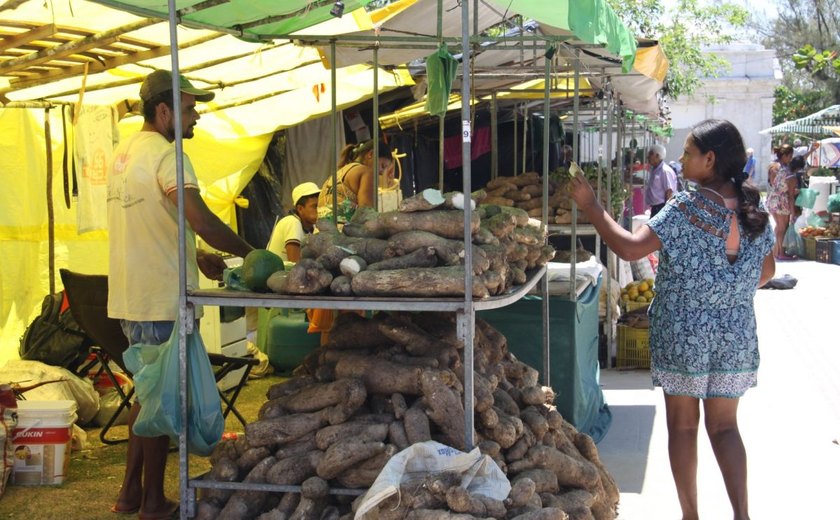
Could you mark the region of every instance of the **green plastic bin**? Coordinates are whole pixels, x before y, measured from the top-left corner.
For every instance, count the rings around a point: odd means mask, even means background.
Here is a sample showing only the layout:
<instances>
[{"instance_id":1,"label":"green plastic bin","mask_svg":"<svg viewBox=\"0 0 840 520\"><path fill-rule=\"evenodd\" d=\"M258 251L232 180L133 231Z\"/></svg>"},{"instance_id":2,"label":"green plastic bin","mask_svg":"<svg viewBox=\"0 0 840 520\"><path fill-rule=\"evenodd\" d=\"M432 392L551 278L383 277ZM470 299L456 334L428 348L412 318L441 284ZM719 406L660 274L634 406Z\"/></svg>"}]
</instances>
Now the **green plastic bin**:
<instances>
[{"instance_id":1,"label":"green plastic bin","mask_svg":"<svg viewBox=\"0 0 840 520\"><path fill-rule=\"evenodd\" d=\"M549 327L550 383L556 394L555 403L559 412L580 431L589 434L597 443L607 432L613 418L599 385L598 337L598 300L600 281L597 286L589 286L575 303L561 296L549 296ZM543 377L542 312L542 296L527 296L506 307L476 313L479 317L485 320L506 336L509 350L520 360L540 371Z\"/></svg>"},{"instance_id":2,"label":"green plastic bin","mask_svg":"<svg viewBox=\"0 0 840 520\"><path fill-rule=\"evenodd\" d=\"M281 374L290 374L295 368L299 366L305 357L320 345L320 333L308 333L308 323L304 309L258 309L257 348L266 354L272 366Z\"/></svg>"}]
</instances>

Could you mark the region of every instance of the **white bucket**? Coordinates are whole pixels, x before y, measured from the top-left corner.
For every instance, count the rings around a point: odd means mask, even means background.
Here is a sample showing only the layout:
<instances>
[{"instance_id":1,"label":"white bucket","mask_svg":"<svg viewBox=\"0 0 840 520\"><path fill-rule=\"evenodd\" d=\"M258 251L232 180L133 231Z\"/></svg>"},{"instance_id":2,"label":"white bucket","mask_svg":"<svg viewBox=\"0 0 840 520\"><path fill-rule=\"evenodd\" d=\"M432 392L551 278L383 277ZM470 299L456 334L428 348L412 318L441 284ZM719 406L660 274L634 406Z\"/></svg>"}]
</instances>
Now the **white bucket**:
<instances>
[{"instance_id":1,"label":"white bucket","mask_svg":"<svg viewBox=\"0 0 840 520\"><path fill-rule=\"evenodd\" d=\"M827 211L828 198L832 192L832 187L837 184L837 180L833 177L815 177L811 176L808 187L818 192L813 209L813 211L818 213Z\"/></svg>"},{"instance_id":2,"label":"white bucket","mask_svg":"<svg viewBox=\"0 0 840 520\"><path fill-rule=\"evenodd\" d=\"M76 402L68 399L55 401L18 401L18 426L13 430L14 464L12 474L12 483L18 485L43 485L62 484L67 474L72 434L72 426L76 420Z\"/></svg>"}]
</instances>

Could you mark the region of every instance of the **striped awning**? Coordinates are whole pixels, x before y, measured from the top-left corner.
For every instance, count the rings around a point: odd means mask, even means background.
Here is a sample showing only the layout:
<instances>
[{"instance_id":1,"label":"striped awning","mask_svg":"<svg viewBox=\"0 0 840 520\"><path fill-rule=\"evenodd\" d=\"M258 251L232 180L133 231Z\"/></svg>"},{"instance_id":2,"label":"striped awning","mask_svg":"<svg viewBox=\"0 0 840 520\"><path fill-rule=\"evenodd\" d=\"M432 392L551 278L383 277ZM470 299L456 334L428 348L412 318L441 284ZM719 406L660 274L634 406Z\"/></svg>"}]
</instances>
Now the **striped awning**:
<instances>
[{"instance_id":1,"label":"striped awning","mask_svg":"<svg viewBox=\"0 0 840 520\"><path fill-rule=\"evenodd\" d=\"M760 131L761 134L796 134L806 136L813 136L817 137L835 135L834 128L840 126L840 105L834 105L810 115L794 120L785 122Z\"/></svg>"}]
</instances>

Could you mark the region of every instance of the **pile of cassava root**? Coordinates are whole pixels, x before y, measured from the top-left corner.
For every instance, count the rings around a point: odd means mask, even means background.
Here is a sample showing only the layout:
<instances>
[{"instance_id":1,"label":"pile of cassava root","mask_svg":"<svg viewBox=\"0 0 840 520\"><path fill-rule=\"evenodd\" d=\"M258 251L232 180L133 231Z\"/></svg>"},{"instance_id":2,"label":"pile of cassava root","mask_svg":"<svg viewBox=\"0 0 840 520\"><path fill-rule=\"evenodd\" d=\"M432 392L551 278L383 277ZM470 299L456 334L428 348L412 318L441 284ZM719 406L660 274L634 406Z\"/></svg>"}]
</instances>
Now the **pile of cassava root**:
<instances>
[{"instance_id":1,"label":"pile of cassava root","mask_svg":"<svg viewBox=\"0 0 840 520\"><path fill-rule=\"evenodd\" d=\"M534 218L542 219L543 192L542 178L537 172L528 172L515 176L501 176L490 180L487 184L485 190L487 194L484 203L518 208L526 211L528 215ZM548 186L547 213L547 224L570 224L572 220L572 202L567 190L567 178L560 181L550 180ZM577 222L581 224L589 222L584 213L578 211ZM602 191L601 205L607 208L606 193Z\"/></svg>"},{"instance_id":2,"label":"pile of cassava root","mask_svg":"<svg viewBox=\"0 0 840 520\"><path fill-rule=\"evenodd\" d=\"M310 236L302 248L300 262L288 271L275 272L267 281L268 288L275 293L300 295L329 294L338 296L451 297L463 296L465 291L464 202L472 200L472 205L483 195L477 192L471 200L460 193L441 194L436 190L426 190L402 202L398 211L379 213L369 208L359 208L340 232L330 220L318 220L319 233ZM471 225L472 241L472 293L476 299L500 294L512 286L525 283L527 270L545 265L555 254L554 249L545 243L545 234L538 221L531 220L524 210L483 204L472 213Z\"/></svg>"},{"instance_id":3,"label":"pile of cassava root","mask_svg":"<svg viewBox=\"0 0 840 520\"><path fill-rule=\"evenodd\" d=\"M351 312L338 316L327 343L309 355L291 378L270 388L257 420L247 425L244 436L221 442L210 458L212 465L208 478L215 481L302 485L301 493L277 493L206 489L198 501L197 515L199 519L320 520L351 519L356 501L345 495L328 494L329 488L367 488L372 484L390 457L413 443L434 440L465 451L462 348L457 336L454 313L379 313L368 319ZM506 337L477 317L474 347L474 417L476 445L499 465L511 481L512 491L504 502L467 493L453 475L432 475L420 482L404 483L399 494L380 503L368 518L465 520L480 518L528 520L614 520L619 496L615 482L600 461L594 441L565 421L552 404L555 396L551 388L538 386L538 372L508 353Z\"/></svg>"}]
</instances>

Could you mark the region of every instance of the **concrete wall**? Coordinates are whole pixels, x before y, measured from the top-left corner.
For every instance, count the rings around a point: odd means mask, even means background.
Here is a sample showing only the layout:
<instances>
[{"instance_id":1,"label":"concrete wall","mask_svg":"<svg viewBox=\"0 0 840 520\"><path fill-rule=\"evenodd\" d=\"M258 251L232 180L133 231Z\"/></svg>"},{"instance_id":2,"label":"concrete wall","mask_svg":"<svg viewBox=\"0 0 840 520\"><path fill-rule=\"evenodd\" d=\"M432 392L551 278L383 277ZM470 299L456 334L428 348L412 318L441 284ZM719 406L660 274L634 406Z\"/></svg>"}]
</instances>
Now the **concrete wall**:
<instances>
[{"instance_id":1,"label":"concrete wall","mask_svg":"<svg viewBox=\"0 0 840 520\"><path fill-rule=\"evenodd\" d=\"M775 57L775 52L757 44L737 43L719 47L714 47L707 49L731 64L731 69L722 71L718 78L708 78L692 97L669 101L674 135L666 145L669 160L677 160L681 153L685 138L691 126L704 119L711 118L726 119L734 123L741 133L746 147L754 148L757 161L757 174L759 187L767 183L767 169L772 158L771 149L771 136L758 134L760 130L772 126L772 108L774 100L774 88L781 80L781 71Z\"/></svg>"}]
</instances>

